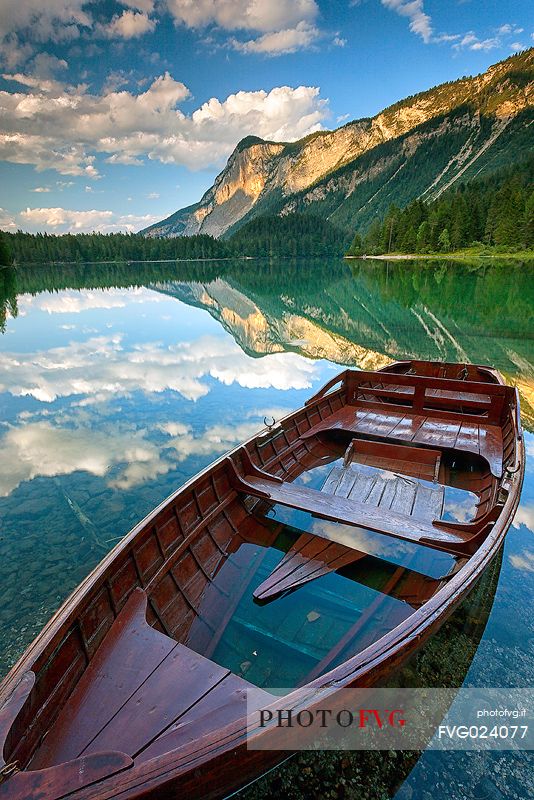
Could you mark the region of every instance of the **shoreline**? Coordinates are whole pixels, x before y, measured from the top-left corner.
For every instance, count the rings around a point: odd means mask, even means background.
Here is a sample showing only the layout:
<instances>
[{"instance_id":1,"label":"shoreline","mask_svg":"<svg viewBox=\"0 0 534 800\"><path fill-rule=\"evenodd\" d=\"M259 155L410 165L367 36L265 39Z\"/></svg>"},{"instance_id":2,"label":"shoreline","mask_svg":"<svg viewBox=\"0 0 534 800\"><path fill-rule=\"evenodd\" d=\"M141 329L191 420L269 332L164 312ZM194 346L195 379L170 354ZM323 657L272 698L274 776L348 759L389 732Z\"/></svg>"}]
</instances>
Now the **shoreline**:
<instances>
[{"instance_id":1,"label":"shoreline","mask_svg":"<svg viewBox=\"0 0 534 800\"><path fill-rule=\"evenodd\" d=\"M534 260L534 252L500 253L485 253L474 251L457 251L450 253L422 254L407 254L401 253L379 254L375 255L367 254L358 256L352 255L345 255L343 259L358 260L402 261L408 260L415 261L427 260L431 261L440 260L446 261L451 260L456 260L463 261L472 259L489 260L497 259L506 260Z\"/></svg>"}]
</instances>

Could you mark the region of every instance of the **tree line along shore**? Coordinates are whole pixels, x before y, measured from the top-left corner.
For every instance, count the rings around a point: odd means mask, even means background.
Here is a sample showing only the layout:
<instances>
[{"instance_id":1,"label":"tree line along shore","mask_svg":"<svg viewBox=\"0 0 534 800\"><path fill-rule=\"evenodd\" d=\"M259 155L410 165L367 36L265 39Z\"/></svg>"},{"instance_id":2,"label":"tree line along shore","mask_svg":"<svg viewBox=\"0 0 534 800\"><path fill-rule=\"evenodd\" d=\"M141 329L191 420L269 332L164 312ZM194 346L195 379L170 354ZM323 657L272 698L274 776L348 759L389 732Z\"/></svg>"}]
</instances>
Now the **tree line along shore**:
<instances>
[{"instance_id":1,"label":"tree line along shore","mask_svg":"<svg viewBox=\"0 0 534 800\"><path fill-rule=\"evenodd\" d=\"M522 163L449 190L430 203L418 198L403 208L392 205L383 219L375 219L365 231L344 230L313 214L262 215L251 219L228 236L218 239L208 235L166 238L148 237L132 233L31 234L20 231L0 234L0 265L57 262L62 263L194 260L244 257L389 256L480 258L505 255L528 259L534 257L534 155Z\"/></svg>"}]
</instances>

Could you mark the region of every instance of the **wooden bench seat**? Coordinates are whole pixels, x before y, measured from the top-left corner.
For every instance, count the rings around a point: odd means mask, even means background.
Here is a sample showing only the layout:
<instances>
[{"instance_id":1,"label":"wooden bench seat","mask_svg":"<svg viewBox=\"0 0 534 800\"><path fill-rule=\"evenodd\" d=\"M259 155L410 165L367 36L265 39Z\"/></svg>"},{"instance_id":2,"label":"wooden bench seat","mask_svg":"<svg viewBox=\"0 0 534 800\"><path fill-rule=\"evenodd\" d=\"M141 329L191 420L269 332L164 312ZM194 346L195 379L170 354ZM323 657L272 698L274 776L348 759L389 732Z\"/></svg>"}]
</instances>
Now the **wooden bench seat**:
<instances>
[{"instance_id":1,"label":"wooden bench seat","mask_svg":"<svg viewBox=\"0 0 534 800\"><path fill-rule=\"evenodd\" d=\"M471 531L454 531L454 523L439 523L439 528L428 522L415 517L390 511L386 514L377 507L283 481L277 481L251 475L241 476L236 470L232 460L228 457L227 462L231 471L231 480L235 488L243 493L307 512L324 519L359 526L403 540L423 545L455 555L464 555L469 553L473 538Z\"/></svg>"},{"instance_id":2,"label":"wooden bench seat","mask_svg":"<svg viewBox=\"0 0 534 800\"><path fill-rule=\"evenodd\" d=\"M194 730L194 722L224 706L218 725L231 722L246 711L247 696L256 697L259 704L272 701L272 696L190 649L150 627L146 620L147 595L142 589L135 589L130 596L32 760L31 769L40 769L94 753L115 750L135 758L151 746L153 755L158 749L154 742L166 737L159 750L163 752L179 744L179 737L170 735L176 726L191 723L190 730ZM244 703L229 703L228 698L239 691Z\"/></svg>"},{"instance_id":3,"label":"wooden bench seat","mask_svg":"<svg viewBox=\"0 0 534 800\"><path fill-rule=\"evenodd\" d=\"M309 438L323 432L340 430L363 436L371 436L388 440L398 440L430 448L457 450L473 453L485 458L493 475L499 479L502 475L503 444L501 428L481 421L455 421L409 413L384 404L384 409L366 409L351 405L346 405L302 434L302 438Z\"/></svg>"}]
</instances>

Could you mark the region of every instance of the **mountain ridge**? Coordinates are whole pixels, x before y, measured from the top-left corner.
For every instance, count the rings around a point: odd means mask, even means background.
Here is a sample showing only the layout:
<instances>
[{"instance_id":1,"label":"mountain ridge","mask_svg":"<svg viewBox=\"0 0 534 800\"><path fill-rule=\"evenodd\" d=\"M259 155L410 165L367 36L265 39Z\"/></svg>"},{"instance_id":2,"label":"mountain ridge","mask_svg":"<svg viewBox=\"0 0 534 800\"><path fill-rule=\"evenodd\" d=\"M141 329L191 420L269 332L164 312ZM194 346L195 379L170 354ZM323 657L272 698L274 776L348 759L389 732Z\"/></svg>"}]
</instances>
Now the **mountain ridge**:
<instances>
[{"instance_id":1,"label":"mountain ridge","mask_svg":"<svg viewBox=\"0 0 534 800\"><path fill-rule=\"evenodd\" d=\"M142 231L147 236L180 236L207 233L217 237L228 236L245 222L260 214L317 213L345 229L364 228L393 201L401 205L419 197L432 200L459 180L466 180L522 157L532 147L529 140L534 100L534 52L532 48L491 66L485 73L448 82L398 101L375 116L351 121L332 131L318 131L296 142L271 142L249 135L239 142L222 170L200 200Z\"/></svg>"}]
</instances>

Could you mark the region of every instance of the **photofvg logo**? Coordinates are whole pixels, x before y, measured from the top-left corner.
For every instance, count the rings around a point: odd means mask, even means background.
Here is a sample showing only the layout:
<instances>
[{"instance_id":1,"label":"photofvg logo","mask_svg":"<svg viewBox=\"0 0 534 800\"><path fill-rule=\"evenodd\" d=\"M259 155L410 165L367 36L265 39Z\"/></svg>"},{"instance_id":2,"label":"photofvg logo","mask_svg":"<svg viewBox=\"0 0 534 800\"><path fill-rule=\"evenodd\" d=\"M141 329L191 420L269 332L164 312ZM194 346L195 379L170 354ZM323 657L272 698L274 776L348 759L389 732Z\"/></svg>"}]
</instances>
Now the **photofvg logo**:
<instances>
[{"instance_id":1,"label":"photofvg logo","mask_svg":"<svg viewBox=\"0 0 534 800\"><path fill-rule=\"evenodd\" d=\"M308 728L314 725L322 729L334 726L344 729L356 726L361 729L371 727L382 729L387 726L392 727L404 727L405 721L403 709L365 709L361 708L356 710L345 708L335 711L331 708L299 709L274 709L260 709L260 728L264 728L273 723L277 727L295 727Z\"/></svg>"},{"instance_id":2,"label":"photofvg logo","mask_svg":"<svg viewBox=\"0 0 534 800\"><path fill-rule=\"evenodd\" d=\"M273 701L257 707L257 691L252 690L247 698L247 748L264 750L348 750L371 749L395 750L450 749L460 750L487 749L534 749L534 721L531 716L534 705L534 689L344 689L326 688L315 690L269 690Z\"/></svg>"}]
</instances>

